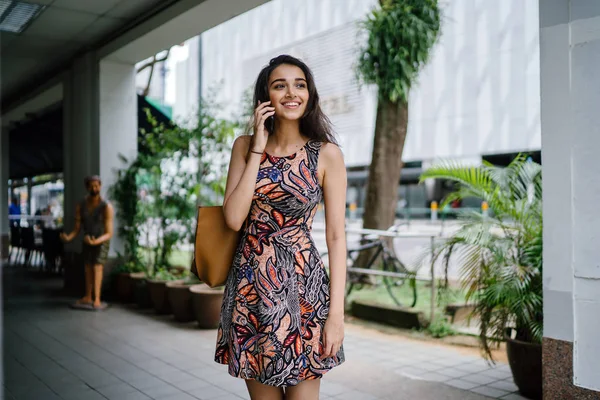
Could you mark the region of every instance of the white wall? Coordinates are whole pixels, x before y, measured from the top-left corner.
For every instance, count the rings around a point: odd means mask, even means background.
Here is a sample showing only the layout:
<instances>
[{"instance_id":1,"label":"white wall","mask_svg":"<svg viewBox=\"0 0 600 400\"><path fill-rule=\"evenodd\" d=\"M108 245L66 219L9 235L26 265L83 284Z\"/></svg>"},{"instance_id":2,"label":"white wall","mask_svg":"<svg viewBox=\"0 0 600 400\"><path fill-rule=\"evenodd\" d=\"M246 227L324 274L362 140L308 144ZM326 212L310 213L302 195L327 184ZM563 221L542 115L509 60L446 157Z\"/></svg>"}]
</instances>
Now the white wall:
<instances>
[{"instance_id":1,"label":"white wall","mask_svg":"<svg viewBox=\"0 0 600 400\"><path fill-rule=\"evenodd\" d=\"M442 34L433 52L429 63L420 74L418 83L412 91L409 104L409 132L404 153L404 160L412 160L451 157L467 157L485 154L495 154L541 149L539 106L539 30L537 0L463 0L446 2L443 14Z\"/></svg>"},{"instance_id":2,"label":"white wall","mask_svg":"<svg viewBox=\"0 0 600 400\"><path fill-rule=\"evenodd\" d=\"M345 101L349 104L349 111L330 116L340 137L348 164L364 163L367 159L361 157L363 153L371 153L363 148L360 152L353 150L355 144L370 146L372 141L368 136L373 129L375 105L371 90L366 89L360 95L351 67L355 59L352 45L356 39L355 21L362 17L376 4L378 0L308 0L300 2L285 0L274 0L247 13L207 31L202 35L203 45L202 77L203 93L218 86L218 99L226 116L240 112L243 92L253 84L259 71L273 56L286 53L301 57L313 70L322 99ZM364 141L354 135L367 135ZM350 132L348 126L357 128Z\"/></svg>"},{"instance_id":3,"label":"white wall","mask_svg":"<svg viewBox=\"0 0 600 400\"><path fill-rule=\"evenodd\" d=\"M199 85L200 78L199 49L200 35L186 41L184 45L187 57L174 65L174 87L175 100L173 104L173 118L177 121L193 119L197 111L200 90Z\"/></svg>"},{"instance_id":4,"label":"white wall","mask_svg":"<svg viewBox=\"0 0 600 400\"><path fill-rule=\"evenodd\" d=\"M463 0L444 3L443 35L433 52L431 61L423 71L410 97L410 126L404 154L405 161L450 157L462 157L540 149L539 82L539 34L537 0ZM348 165L368 165L370 161L376 102L374 89L370 88L359 89L355 81L354 66L358 40L356 23L378 2L374 0L309 0L301 2L275 0L203 33L203 90L222 82L219 97L225 114L238 112L243 91L250 87L259 71L274 54L289 53L303 58L313 70L321 96L344 102L346 110L331 116L341 140Z\"/></svg>"}]
</instances>

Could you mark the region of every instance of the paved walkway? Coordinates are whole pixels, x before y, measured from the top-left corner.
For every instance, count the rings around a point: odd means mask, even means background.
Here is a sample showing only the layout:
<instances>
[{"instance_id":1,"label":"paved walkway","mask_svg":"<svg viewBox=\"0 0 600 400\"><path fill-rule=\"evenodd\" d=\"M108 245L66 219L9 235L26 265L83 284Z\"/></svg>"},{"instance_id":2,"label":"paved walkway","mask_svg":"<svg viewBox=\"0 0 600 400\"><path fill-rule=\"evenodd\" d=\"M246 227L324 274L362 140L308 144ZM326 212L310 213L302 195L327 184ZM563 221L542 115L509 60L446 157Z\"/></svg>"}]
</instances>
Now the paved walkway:
<instances>
[{"instance_id":1,"label":"paved walkway","mask_svg":"<svg viewBox=\"0 0 600 400\"><path fill-rule=\"evenodd\" d=\"M60 282L12 268L5 268L3 272L4 282L4 398L12 400L51 400L58 399L89 400L106 399L129 400L154 399L169 400L216 399L247 399L244 381L229 377L225 367L212 362L216 332L199 330L192 324L177 324L168 317L161 317L126 306L114 305L106 311L97 313L71 310L66 306L70 300L60 296ZM493 397L518 400L507 365L491 368L478 357L466 355L457 349L413 341L382 334L348 324L345 345L347 362L326 375L322 383L322 399L368 400L373 399L451 399L472 400Z\"/></svg>"}]
</instances>

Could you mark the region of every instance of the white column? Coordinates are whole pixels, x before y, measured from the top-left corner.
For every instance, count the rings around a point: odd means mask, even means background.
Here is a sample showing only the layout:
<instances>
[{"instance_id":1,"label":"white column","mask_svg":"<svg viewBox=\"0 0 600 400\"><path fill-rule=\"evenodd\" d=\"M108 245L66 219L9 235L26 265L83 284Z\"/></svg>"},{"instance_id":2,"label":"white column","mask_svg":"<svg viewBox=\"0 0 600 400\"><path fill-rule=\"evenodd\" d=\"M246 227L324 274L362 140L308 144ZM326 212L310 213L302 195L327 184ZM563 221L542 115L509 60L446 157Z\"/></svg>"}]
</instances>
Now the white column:
<instances>
[{"instance_id":1,"label":"white column","mask_svg":"<svg viewBox=\"0 0 600 400\"><path fill-rule=\"evenodd\" d=\"M567 206L572 202L571 183L572 174L570 153L571 143L571 125L569 97L569 15L568 0L551 2L540 2L540 41L541 117L543 182L544 248L544 336L554 339L573 342L573 284L571 207Z\"/></svg>"},{"instance_id":2,"label":"white column","mask_svg":"<svg viewBox=\"0 0 600 400\"><path fill-rule=\"evenodd\" d=\"M597 109L600 102L600 77L599 73L600 57L600 5L595 2L571 1L571 52L570 56L571 74L571 117L572 146L571 158L572 172L572 218L574 286L574 383L579 387L600 391L600 341L598 337L600 330L600 260L598 252L598 244L600 240L600 215L597 210L600 203L600 180L598 176L598 155L600 151L600 114Z\"/></svg>"},{"instance_id":3,"label":"white column","mask_svg":"<svg viewBox=\"0 0 600 400\"><path fill-rule=\"evenodd\" d=\"M64 168L65 190L65 226L68 230L73 227L75 205L85 197L84 178L89 175L100 175L103 182L103 196L107 196L108 189L115 182L117 170L124 166L118 155L122 154L132 160L137 153L137 99L135 89L135 69L134 65L97 60L95 53L89 53L74 62L64 82ZM113 256L123 248L116 236L112 241L110 255ZM81 241L75 240L69 249L73 251L80 250Z\"/></svg>"},{"instance_id":4,"label":"white column","mask_svg":"<svg viewBox=\"0 0 600 400\"><path fill-rule=\"evenodd\" d=\"M597 107L600 102L600 77L597 72L600 59L600 6L595 2L576 0L556 0L551 2L540 2L541 95L544 192L544 336L573 343L573 381L576 386L596 391L600 390L600 342L597 335L600 330L600 263L597 250L600 239L600 215L597 208L600 203L600 181L597 176L600 147L600 114Z\"/></svg>"},{"instance_id":5,"label":"white column","mask_svg":"<svg viewBox=\"0 0 600 400\"><path fill-rule=\"evenodd\" d=\"M106 196L109 188L117 181L117 170L126 166L119 156L123 156L130 162L134 160L137 154L137 134L138 128L137 97L135 85L136 70L134 65L104 60L100 62L99 110L100 120L99 128L100 152L100 175L103 181L103 195ZM115 215L115 236L111 244L110 255L114 256L118 252L123 253L123 244L116 234L118 227L118 222Z\"/></svg>"},{"instance_id":6,"label":"white column","mask_svg":"<svg viewBox=\"0 0 600 400\"><path fill-rule=\"evenodd\" d=\"M9 159L9 133L7 129L2 129L0 133L0 252L2 253L0 259L4 259L8 255L3 253L7 250L6 242L8 241L9 230L8 211L8 199Z\"/></svg>"}]
</instances>

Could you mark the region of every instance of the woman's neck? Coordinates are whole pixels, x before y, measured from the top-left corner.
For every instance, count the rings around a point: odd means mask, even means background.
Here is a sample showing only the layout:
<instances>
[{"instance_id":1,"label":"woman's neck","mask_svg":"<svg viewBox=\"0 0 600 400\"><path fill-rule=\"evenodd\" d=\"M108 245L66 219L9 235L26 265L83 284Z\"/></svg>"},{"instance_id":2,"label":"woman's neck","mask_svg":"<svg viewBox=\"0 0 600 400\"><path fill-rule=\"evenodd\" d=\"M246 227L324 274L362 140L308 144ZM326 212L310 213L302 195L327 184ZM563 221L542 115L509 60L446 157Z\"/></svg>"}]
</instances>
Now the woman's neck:
<instances>
[{"instance_id":1,"label":"woman's neck","mask_svg":"<svg viewBox=\"0 0 600 400\"><path fill-rule=\"evenodd\" d=\"M274 134L271 136L271 140L273 147L280 149L285 149L289 147L294 147L301 143L305 142L306 140L301 133L298 120L293 121L281 120L277 121Z\"/></svg>"}]
</instances>

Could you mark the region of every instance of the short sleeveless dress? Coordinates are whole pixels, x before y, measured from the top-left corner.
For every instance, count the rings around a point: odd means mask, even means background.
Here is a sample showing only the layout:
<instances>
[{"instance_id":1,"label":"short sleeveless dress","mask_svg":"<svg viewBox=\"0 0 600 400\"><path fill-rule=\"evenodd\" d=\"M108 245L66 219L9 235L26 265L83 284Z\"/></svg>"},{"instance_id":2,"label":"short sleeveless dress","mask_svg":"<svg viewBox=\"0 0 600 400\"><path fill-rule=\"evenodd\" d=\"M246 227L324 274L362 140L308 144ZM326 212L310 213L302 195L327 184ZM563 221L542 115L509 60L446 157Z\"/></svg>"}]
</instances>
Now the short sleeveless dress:
<instances>
[{"instance_id":1,"label":"short sleeveless dress","mask_svg":"<svg viewBox=\"0 0 600 400\"><path fill-rule=\"evenodd\" d=\"M267 385L282 387L298 385L301 381L321 378L325 372L345 361L342 348L335 357L322 359L322 331L328 315L330 299L329 280L310 232L313 218L323 195L317 176L317 165L322 142L310 141L295 154L285 157L275 157L263 152L251 207L226 285L217 340L215 361L228 365L229 373L235 377L254 380Z\"/></svg>"},{"instance_id":2,"label":"short sleeveless dress","mask_svg":"<svg viewBox=\"0 0 600 400\"><path fill-rule=\"evenodd\" d=\"M105 234L105 223L106 207L108 206L108 202L102 199L98 205L89 213L86 198L80 204L80 216L83 234L97 238ZM82 253L84 260L84 264L89 265L103 265L106 263L110 246L110 241L107 241L97 246L91 246L84 243L82 249Z\"/></svg>"}]
</instances>

